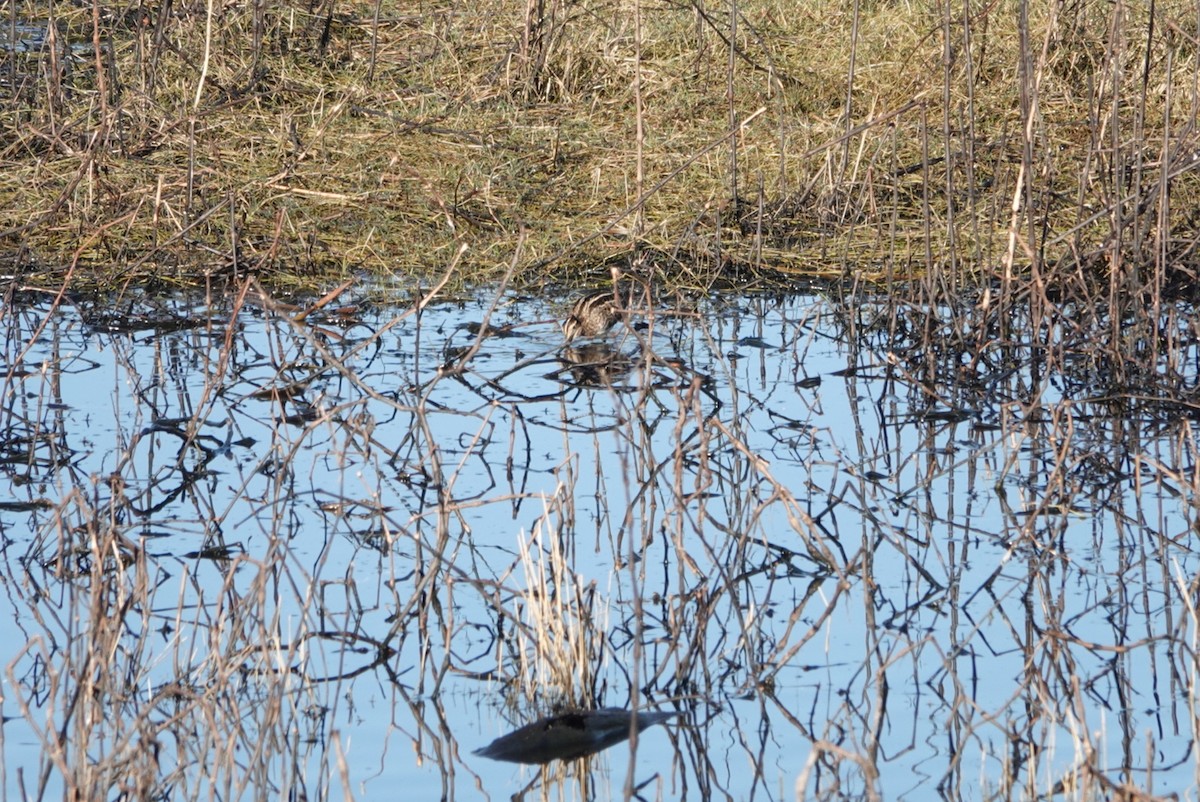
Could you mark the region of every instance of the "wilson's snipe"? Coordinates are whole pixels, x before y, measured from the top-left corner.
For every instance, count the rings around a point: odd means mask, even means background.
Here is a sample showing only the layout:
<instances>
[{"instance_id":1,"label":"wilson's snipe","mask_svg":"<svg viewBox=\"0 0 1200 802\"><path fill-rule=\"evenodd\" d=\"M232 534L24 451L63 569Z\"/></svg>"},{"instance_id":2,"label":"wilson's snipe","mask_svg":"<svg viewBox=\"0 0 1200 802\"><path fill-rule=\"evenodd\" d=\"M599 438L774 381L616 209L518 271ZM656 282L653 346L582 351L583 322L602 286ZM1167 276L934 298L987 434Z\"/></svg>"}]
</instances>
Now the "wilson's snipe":
<instances>
[{"instance_id":1,"label":"wilson's snipe","mask_svg":"<svg viewBox=\"0 0 1200 802\"><path fill-rule=\"evenodd\" d=\"M579 337L592 337L602 335L620 319L620 313L612 290L592 292L576 301L562 326L565 338L568 343Z\"/></svg>"}]
</instances>

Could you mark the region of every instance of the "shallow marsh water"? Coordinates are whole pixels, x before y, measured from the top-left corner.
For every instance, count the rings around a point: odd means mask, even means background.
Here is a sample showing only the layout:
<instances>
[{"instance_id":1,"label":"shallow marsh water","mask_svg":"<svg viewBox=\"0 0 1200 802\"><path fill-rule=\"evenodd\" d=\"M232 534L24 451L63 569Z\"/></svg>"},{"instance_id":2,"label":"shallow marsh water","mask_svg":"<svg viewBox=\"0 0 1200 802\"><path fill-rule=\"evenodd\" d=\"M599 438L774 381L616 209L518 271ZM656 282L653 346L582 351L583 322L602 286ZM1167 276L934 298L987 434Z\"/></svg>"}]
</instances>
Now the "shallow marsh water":
<instances>
[{"instance_id":1,"label":"shallow marsh water","mask_svg":"<svg viewBox=\"0 0 1200 802\"><path fill-rule=\"evenodd\" d=\"M1196 798L1196 451L1189 415L1159 415L1086 386L1093 368L1064 372L1034 360L929 358L905 333L919 326L884 302L844 306L819 295L695 299L685 312L667 315L654 303L605 342L564 351L556 325L566 302L504 296L484 329L491 295L451 302L297 317L268 302L173 302L141 317L32 301L5 307L7 370L0 515L4 549L4 791L8 798L115 798L154 790L172 798L513 798L777 799L814 798L1098 798L1124 784ZM470 754L493 738L566 704L682 711L682 716L589 760L528 769ZM1196 381L1195 349L1176 358Z\"/></svg>"}]
</instances>

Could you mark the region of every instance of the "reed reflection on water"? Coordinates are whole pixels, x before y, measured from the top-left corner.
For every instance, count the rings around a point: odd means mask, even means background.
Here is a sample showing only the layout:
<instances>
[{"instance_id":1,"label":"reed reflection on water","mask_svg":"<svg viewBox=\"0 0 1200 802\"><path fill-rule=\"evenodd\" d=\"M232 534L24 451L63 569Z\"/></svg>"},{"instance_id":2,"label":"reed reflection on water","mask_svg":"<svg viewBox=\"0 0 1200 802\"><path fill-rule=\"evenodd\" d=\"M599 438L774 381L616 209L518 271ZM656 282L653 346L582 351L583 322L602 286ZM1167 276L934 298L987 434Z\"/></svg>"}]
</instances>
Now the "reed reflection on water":
<instances>
[{"instance_id":1,"label":"reed reflection on water","mask_svg":"<svg viewBox=\"0 0 1200 802\"><path fill-rule=\"evenodd\" d=\"M4 308L7 342L3 451L4 635L12 645L3 699L6 793L31 798L379 797L400 788L417 797L508 797L517 793L674 799L929 798L1027 797L1070 789L1088 799L1130 790L1195 793L1194 704L1196 456L1186 399L1131 382L1125 366L1100 365L1021 341L966 337L949 311L800 295L681 300L666 308L650 301L603 340L564 343L553 322L566 304L507 296L485 322L493 297L297 316L266 298L214 307L179 299L119 314L98 304L52 310L42 298L18 298ZM599 755L529 773L473 755L502 734L564 710L655 709L673 721ZM1180 386L1195 386L1196 346L1181 333L1172 366L1191 366Z\"/></svg>"}]
</instances>

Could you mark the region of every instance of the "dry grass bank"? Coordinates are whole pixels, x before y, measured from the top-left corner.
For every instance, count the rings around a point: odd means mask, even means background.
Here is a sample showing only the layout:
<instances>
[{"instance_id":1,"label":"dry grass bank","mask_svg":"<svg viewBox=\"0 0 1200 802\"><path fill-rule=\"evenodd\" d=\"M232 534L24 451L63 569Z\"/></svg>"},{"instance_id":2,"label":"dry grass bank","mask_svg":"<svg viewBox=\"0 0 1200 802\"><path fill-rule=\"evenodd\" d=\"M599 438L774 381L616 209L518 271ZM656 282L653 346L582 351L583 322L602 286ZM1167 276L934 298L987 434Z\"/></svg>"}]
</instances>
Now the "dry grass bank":
<instances>
[{"instance_id":1,"label":"dry grass bank","mask_svg":"<svg viewBox=\"0 0 1200 802\"><path fill-rule=\"evenodd\" d=\"M607 271L604 263L647 251L662 274L679 283L705 283L733 268L796 275L924 278L950 292L983 279L1022 278L1084 289L1150 281L1158 289L1192 285L1195 261L1197 13L1190 3L998 2L959 4L753 0L724 5L674 0L442 0L412 4L325 3L301 7L163 1L157 4L53 6L41 1L9 4L0 59L0 249L28 283L56 286L69 267L77 281L194 283L202 278L256 271L277 281L360 271L408 276L440 272L465 244L461 278L486 281L516 263L524 283Z\"/></svg>"}]
</instances>

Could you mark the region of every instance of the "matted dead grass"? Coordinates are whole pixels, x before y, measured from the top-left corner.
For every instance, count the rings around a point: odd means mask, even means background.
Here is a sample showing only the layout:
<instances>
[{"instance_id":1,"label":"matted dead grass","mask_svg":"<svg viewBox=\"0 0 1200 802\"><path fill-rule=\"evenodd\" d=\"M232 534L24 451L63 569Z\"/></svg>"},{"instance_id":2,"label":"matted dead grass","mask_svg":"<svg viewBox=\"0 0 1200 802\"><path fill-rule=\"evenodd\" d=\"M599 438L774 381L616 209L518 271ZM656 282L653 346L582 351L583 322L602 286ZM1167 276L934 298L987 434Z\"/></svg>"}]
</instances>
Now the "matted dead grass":
<instances>
[{"instance_id":1,"label":"matted dead grass","mask_svg":"<svg viewBox=\"0 0 1200 802\"><path fill-rule=\"evenodd\" d=\"M952 9L921 3L792 3L749 0L732 6L629 0L442 1L408 5L345 3L303 8L165 3L152 8L10 4L5 37L25 44L0 49L0 245L25 284L58 286L69 269L74 283L181 284L256 271L277 283L357 273L421 277L441 272L465 244L460 280L494 279L515 263L523 283L608 276L607 263L647 251L662 278L701 284L735 266L778 275L834 274L880 280L945 274L947 286L1046 271L1062 283L1106 281L1113 270L1150 268L1159 283L1192 283L1196 232L1196 8L1179 0L1148 4L992 2Z\"/></svg>"}]
</instances>

